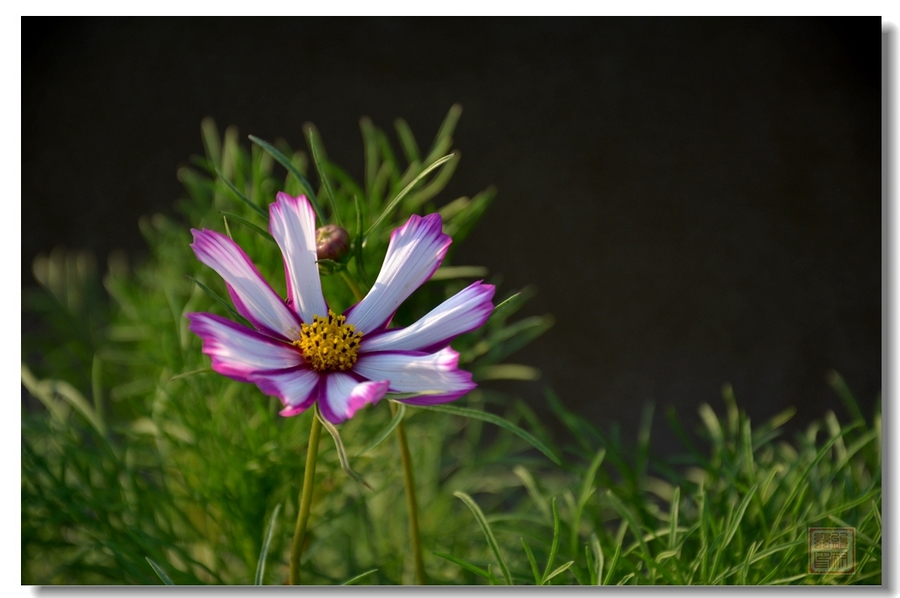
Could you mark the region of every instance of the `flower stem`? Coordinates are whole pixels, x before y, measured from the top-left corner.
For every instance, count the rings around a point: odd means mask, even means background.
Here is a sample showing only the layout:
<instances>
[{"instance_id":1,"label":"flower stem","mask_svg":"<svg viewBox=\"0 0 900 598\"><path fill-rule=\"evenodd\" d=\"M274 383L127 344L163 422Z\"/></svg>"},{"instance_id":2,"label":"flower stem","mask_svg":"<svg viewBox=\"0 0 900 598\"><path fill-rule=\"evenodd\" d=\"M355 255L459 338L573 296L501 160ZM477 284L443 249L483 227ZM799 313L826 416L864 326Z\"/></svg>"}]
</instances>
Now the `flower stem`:
<instances>
[{"instance_id":1,"label":"flower stem","mask_svg":"<svg viewBox=\"0 0 900 598\"><path fill-rule=\"evenodd\" d=\"M404 474L405 491L409 515L409 525L411 545L414 557L416 584L425 585L425 576L420 539L414 478L410 453L403 420L398 423L396 430L399 448L401 455L401 461ZM391 401L392 414L396 415L397 406Z\"/></svg>"},{"instance_id":2,"label":"flower stem","mask_svg":"<svg viewBox=\"0 0 900 598\"><path fill-rule=\"evenodd\" d=\"M313 414L309 440L304 478L299 501L299 510L293 539L290 562L289 584L296 585L299 581L299 575L300 563L307 527L313 491L316 463L321 427L318 417Z\"/></svg>"},{"instance_id":3,"label":"flower stem","mask_svg":"<svg viewBox=\"0 0 900 598\"><path fill-rule=\"evenodd\" d=\"M350 289L353 293L357 301L361 301L363 299L364 295L359 287L352 277L348 275L346 271L341 271L340 273L342 277Z\"/></svg>"}]
</instances>

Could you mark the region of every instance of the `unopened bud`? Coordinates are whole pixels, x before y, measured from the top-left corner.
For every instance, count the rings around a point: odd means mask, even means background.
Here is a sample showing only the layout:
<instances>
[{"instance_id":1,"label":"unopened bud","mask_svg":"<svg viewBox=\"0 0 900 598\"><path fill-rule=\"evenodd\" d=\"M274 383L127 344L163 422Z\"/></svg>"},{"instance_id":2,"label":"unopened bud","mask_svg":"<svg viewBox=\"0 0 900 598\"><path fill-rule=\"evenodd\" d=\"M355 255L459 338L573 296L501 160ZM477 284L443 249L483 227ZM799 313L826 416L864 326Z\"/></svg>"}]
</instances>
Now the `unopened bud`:
<instances>
[{"instance_id":1,"label":"unopened bud","mask_svg":"<svg viewBox=\"0 0 900 598\"><path fill-rule=\"evenodd\" d=\"M349 236L346 230L339 226L334 224L328 224L316 230L316 247L318 259L327 259L336 261L346 253L349 248Z\"/></svg>"}]
</instances>

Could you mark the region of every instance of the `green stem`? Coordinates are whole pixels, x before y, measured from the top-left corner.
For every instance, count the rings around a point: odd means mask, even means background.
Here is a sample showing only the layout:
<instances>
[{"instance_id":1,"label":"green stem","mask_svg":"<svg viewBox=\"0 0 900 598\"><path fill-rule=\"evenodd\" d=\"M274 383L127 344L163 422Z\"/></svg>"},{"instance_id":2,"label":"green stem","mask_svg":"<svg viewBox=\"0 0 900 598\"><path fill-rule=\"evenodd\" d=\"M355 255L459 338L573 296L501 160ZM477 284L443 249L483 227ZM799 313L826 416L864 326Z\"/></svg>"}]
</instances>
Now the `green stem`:
<instances>
[{"instance_id":1,"label":"green stem","mask_svg":"<svg viewBox=\"0 0 900 598\"><path fill-rule=\"evenodd\" d=\"M299 575L300 563L307 527L312 498L316 463L321 425L318 418L313 413L303 484L299 500L299 511L294 534L291 552L289 582L291 586L299 583Z\"/></svg>"},{"instance_id":2,"label":"green stem","mask_svg":"<svg viewBox=\"0 0 900 598\"><path fill-rule=\"evenodd\" d=\"M349 276L346 271L341 270L340 274L350 289L353 293L357 301L361 301L363 299L364 295L359 287L352 277Z\"/></svg>"},{"instance_id":3,"label":"green stem","mask_svg":"<svg viewBox=\"0 0 900 598\"><path fill-rule=\"evenodd\" d=\"M411 545L414 557L416 580L417 585L425 585L425 575L421 547L417 510L417 504L412 464L403 420L398 423L396 430L399 448L401 455L401 461L404 474L405 491L409 515L409 524ZM391 401L392 414L396 415L397 406Z\"/></svg>"}]
</instances>

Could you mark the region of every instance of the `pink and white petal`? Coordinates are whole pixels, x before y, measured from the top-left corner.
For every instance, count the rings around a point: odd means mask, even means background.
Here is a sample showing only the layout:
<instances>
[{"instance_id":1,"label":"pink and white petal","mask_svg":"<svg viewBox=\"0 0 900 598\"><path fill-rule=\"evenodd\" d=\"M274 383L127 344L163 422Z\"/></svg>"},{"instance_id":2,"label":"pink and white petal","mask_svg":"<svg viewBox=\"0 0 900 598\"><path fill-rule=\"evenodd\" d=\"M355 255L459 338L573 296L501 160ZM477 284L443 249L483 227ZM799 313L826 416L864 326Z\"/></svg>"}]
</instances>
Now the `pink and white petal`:
<instances>
[{"instance_id":1,"label":"pink and white petal","mask_svg":"<svg viewBox=\"0 0 900 598\"><path fill-rule=\"evenodd\" d=\"M317 387L321 380L321 374L305 366L299 366L294 368L256 373L250 377L250 381L257 385L265 395L278 397L286 407L279 413L283 416L289 416L296 415L304 411L314 403L317 397Z\"/></svg>"},{"instance_id":2,"label":"pink and white petal","mask_svg":"<svg viewBox=\"0 0 900 598\"><path fill-rule=\"evenodd\" d=\"M345 312L348 322L364 333L374 332L384 327L402 302L429 278L440 265L452 241L450 237L443 233L441 218L438 214L431 214L423 218L415 214L401 227L393 231L382 267L374 284L367 295L357 304Z\"/></svg>"},{"instance_id":3,"label":"pink and white petal","mask_svg":"<svg viewBox=\"0 0 900 598\"><path fill-rule=\"evenodd\" d=\"M354 373L372 380L381 380L386 379L390 382L389 391L406 393L423 392L422 396L401 400L406 403L425 405L452 401L475 388L471 373L458 369L459 353L448 347L440 351L430 354L414 351L397 351L361 354L353 369Z\"/></svg>"},{"instance_id":4,"label":"pink and white petal","mask_svg":"<svg viewBox=\"0 0 900 598\"><path fill-rule=\"evenodd\" d=\"M327 306L323 296L317 263L315 231L315 213L304 195L293 197L280 191L276 197L276 201L270 205L270 220L269 229L280 248L283 255L288 294L294 308L303 322L311 323L314 315L327 316Z\"/></svg>"},{"instance_id":5,"label":"pink and white petal","mask_svg":"<svg viewBox=\"0 0 900 598\"><path fill-rule=\"evenodd\" d=\"M389 384L388 380L374 381L362 380L355 376L339 372L330 372L326 377L319 390L319 406L324 417L333 424L338 424L353 416L359 409L368 404L375 404L386 394Z\"/></svg>"},{"instance_id":6,"label":"pink and white petal","mask_svg":"<svg viewBox=\"0 0 900 598\"><path fill-rule=\"evenodd\" d=\"M408 350L417 351L432 352L446 346L457 336L475 329L483 325L493 311L492 299L496 287L478 281L449 298L412 325L405 328L388 330L369 336L364 336L360 345L360 352Z\"/></svg>"},{"instance_id":7,"label":"pink and white petal","mask_svg":"<svg viewBox=\"0 0 900 598\"><path fill-rule=\"evenodd\" d=\"M252 374L259 371L289 368L302 364L303 360L301 353L291 345L216 315L207 313L188 313L189 329L201 338L203 345L202 351L212 359L212 370L239 381L249 382Z\"/></svg>"},{"instance_id":8,"label":"pink and white petal","mask_svg":"<svg viewBox=\"0 0 900 598\"><path fill-rule=\"evenodd\" d=\"M200 262L212 268L224 279L235 302L236 309L259 329L287 339L296 340L299 336L299 322L296 315L284 303L259 273L244 251L229 238L217 232L206 229L201 230L191 229L195 240L191 246Z\"/></svg>"}]
</instances>

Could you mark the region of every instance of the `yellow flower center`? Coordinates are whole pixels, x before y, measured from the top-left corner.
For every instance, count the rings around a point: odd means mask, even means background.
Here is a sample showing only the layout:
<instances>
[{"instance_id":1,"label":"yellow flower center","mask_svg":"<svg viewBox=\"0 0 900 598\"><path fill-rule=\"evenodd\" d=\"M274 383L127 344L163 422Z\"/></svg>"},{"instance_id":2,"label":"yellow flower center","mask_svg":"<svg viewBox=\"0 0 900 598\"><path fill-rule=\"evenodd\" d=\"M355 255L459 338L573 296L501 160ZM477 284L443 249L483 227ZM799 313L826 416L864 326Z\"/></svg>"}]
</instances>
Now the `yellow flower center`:
<instances>
[{"instance_id":1,"label":"yellow flower center","mask_svg":"<svg viewBox=\"0 0 900 598\"><path fill-rule=\"evenodd\" d=\"M343 315L337 316L329 309L327 317L315 315L311 324L304 323L301 327L300 339L293 341L293 345L298 347L309 364L315 371L347 371L356 363L359 346L363 333L356 331L354 325L345 323L347 319Z\"/></svg>"}]
</instances>

